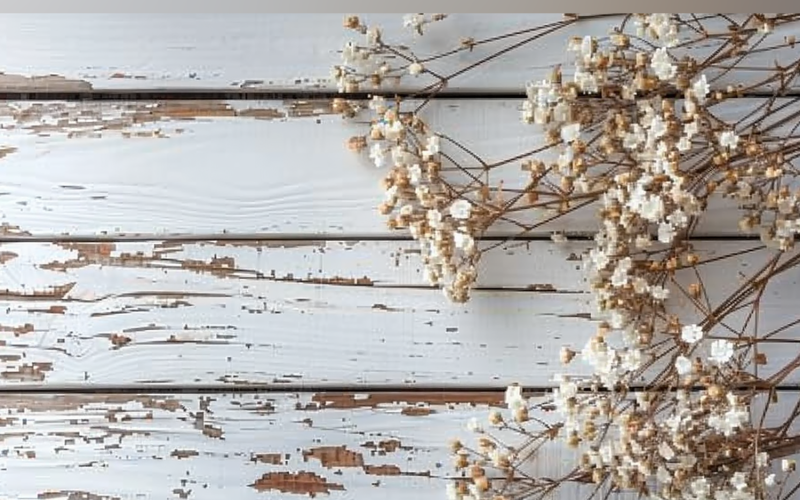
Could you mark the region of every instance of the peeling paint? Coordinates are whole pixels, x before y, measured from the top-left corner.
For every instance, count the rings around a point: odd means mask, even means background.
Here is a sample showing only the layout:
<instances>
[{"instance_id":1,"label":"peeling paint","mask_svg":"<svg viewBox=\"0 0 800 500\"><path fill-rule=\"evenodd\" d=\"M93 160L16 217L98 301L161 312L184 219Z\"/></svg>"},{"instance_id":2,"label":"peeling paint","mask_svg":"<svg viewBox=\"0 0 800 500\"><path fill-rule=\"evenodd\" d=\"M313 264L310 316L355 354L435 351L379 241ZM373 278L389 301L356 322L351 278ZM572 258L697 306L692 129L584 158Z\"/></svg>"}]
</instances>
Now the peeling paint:
<instances>
[{"instance_id":1,"label":"peeling paint","mask_svg":"<svg viewBox=\"0 0 800 500\"><path fill-rule=\"evenodd\" d=\"M311 400L323 408L350 409L364 407L375 407L379 405L404 403L409 404L483 404L501 407L504 403L503 394L499 392L470 392L466 393L452 392L400 392L358 393L343 393L325 392L314 394Z\"/></svg>"},{"instance_id":2,"label":"peeling paint","mask_svg":"<svg viewBox=\"0 0 800 500\"><path fill-rule=\"evenodd\" d=\"M65 314L67 308L62 305L52 305L45 309L28 309L27 312L32 313L53 314L57 314L61 315Z\"/></svg>"},{"instance_id":3,"label":"peeling paint","mask_svg":"<svg viewBox=\"0 0 800 500\"><path fill-rule=\"evenodd\" d=\"M319 460L322 466L327 468L344 467L360 467L364 465L363 456L361 453L347 450L345 446L325 446L313 448L303 452L302 456L304 461L311 459Z\"/></svg>"},{"instance_id":4,"label":"peeling paint","mask_svg":"<svg viewBox=\"0 0 800 500\"><path fill-rule=\"evenodd\" d=\"M251 455L251 460L252 462L268 464L273 465L280 465L284 462L282 454L278 453L261 453Z\"/></svg>"},{"instance_id":5,"label":"peeling paint","mask_svg":"<svg viewBox=\"0 0 800 500\"><path fill-rule=\"evenodd\" d=\"M265 474L249 486L254 488L259 491L277 490L285 493L306 494L312 498L321 493L328 494L332 491L345 491L344 485L329 482L324 478L312 472L301 471L296 473L284 472L274 472Z\"/></svg>"},{"instance_id":6,"label":"peeling paint","mask_svg":"<svg viewBox=\"0 0 800 500\"><path fill-rule=\"evenodd\" d=\"M0 264L4 264L18 257L19 256L17 253L13 252L2 251L1 253L0 251Z\"/></svg>"},{"instance_id":7,"label":"peeling paint","mask_svg":"<svg viewBox=\"0 0 800 500\"><path fill-rule=\"evenodd\" d=\"M0 73L0 90L7 92L17 92L21 91L28 92L47 91L70 92L75 92L88 91L92 89L91 83L81 80L73 79L69 79L59 75L28 76Z\"/></svg>"},{"instance_id":8,"label":"peeling paint","mask_svg":"<svg viewBox=\"0 0 800 500\"><path fill-rule=\"evenodd\" d=\"M185 459L198 456L199 452L195 450L184 450L174 449L170 454L170 456L179 459Z\"/></svg>"},{"instance_id":9,"label":"peeling paint","mask_svg":"<svg viewBox=\"0 0 800 500\"><path fill-rule=\"evenodd\" d=\"M75 285L75 281L67 284L54 286L39 290L35 290L27 292L21 292L11 291L7 289L3 290L0 290L0 299L5 300L13 299L14 300L42 300L63 299Z\"/></svg>"},{"instance_id":10,"label":"peeling paint","mask_svg":"<svg viewBox=\"0 0 800 500\"><path fill-rule=\"evenodd\" d=\"M121 500L120 497L97 494L86 491L70 491L61 490L57 491L48 491L37 494L37 499L42 500Z\"/></svg>"},{"instance_id":11,"label":"peeling paint","mask_svg":"<svg viewBox=\"0 0 800 500\"><path fill-rule=\"evenodd\" d=\"M363 468L366 473L370 475L383 476L397 476L402 474L401 470L398 466L394 465L367 465Z\"/></svg>"},{"instance_id":12,"label":"peeling paint","mask_svg":"<svg viewBox=\"0 0 800 500\"><path fill-rule=\"evenodd\" d=\"M21 365L17 370L9 370L0 372L0 378L7 380L12 380L24 382L40 382L45 380L45 372L52 371L52 363L46 362L41 362L35 363Z\"/></svg>"}]
</instances>

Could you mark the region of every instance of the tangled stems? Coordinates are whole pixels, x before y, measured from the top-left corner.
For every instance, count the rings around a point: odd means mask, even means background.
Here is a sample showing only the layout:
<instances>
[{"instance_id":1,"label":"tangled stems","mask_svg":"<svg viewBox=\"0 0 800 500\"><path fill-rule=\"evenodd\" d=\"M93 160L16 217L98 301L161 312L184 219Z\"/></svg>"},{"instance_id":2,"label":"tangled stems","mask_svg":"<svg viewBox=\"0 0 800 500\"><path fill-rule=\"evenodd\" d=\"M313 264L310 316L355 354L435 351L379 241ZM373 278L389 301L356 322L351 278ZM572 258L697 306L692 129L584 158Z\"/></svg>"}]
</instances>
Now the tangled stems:
<instances>
[{"instance_id":1,"label":"tangled stems","mask_svg":"<svg viewBox=\"0 0 800 500\"><path fill-rule=\"evenodd\" d=\"M531 43L581 25L578 17L482 40L460 40L456 48L421 59L408 47L384 42L380 31L351 16L344 25L367 36L367 45L348 44L333 74L342 90L353 93L368 84L380 89L423 74L435 81L407 98L371 98L369 132L350 140L351 150L367 150L374 165L388 169L382 185L386 201L379 207L390 228L407 230L419 242L426 279L454 302L466 302L478 276L479 258L493 247L478 244L488 230L518 238L578 210L596 209L597 225L592 246L583 258L599 322L581 350L562 349L562 361L571 368L575 358L590 369L583 375L561 375L548 402L532 404L516 385L507 389L508 418L493 410L489 417L494 433L473 422L479 446L454 445L456 466L466 474L447 491L452 498L542 498L567 485L593 483L589 497L627 490L648 498L700 500L790 498L795 491L788 480L795 463L785 458L799 450L795 424L800 408L774 412L776 391L790 381L800 361L774 349L792 345L800 319L766 314L763 302L800 262L794 243L800 228L800 198L795 161L800 151L800 102L789 95L800 67L793 36L800 14L704 15L637 14L623 17L607 37L579 36L563 40L572 63L555 67L549 79L527 84L521 120L538 128L544 139L542 146L489 163L451 133L434 130L424 119L424 111L454 79L490 61L496 62ZM758 234L760 244L711 257L694 240L713 205L740 213L734 229ZM559 477L542 477L527 470L550 441L575 449L575 466ZM507 40L512 43L447 74L431 68L434 63L471 49ZM719 275L719 265L763 259L741 283ZM448 16L407 15L405 24L420 34ZM365 113L358 101L339 99L333 105L347 118ZM790 60L762 67L756 63L788 55ZM517 178L509 181L508 166L522 165ZM551 424L537 414L557 415Z\"/></svg>"}]
</instances>

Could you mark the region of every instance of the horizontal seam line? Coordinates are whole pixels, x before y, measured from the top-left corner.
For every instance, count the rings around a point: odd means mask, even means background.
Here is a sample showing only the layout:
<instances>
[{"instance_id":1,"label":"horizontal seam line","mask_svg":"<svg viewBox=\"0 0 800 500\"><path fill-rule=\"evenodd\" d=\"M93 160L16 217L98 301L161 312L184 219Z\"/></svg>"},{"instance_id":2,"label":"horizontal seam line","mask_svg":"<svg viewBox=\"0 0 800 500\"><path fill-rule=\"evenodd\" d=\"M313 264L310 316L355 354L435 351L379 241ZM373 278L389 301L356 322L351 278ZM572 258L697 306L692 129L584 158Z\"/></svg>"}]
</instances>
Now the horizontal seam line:
<instances>
[{"instance_id":1,"label":"horizontal seam line","mask_svg":"<svg viewBox=\"0 0 800 500\"><path fill-rule=\"evenodd\" d=\"M266 385L253 384L245 386L175 386L159 385L78 387L57 385L44 387L35 386L21 387L3 386L0 390L0 395L49 394L134 394L138 393L159 394L181 393L186 394L262 393L362 393L385 394L399 393L408 394L468 394L503 393L507 386L500 387L492 386L483 387L477 386L436 386L365 385L361 386L355 385L276 384ZM522 386L526 396L543 395L557 388L556 386ZM785 393L800 392L800 388L797 384L778 385L774 389ZM628 392L635 392L643 390L658 390L641 386L632 386ZM695 387L692 391L702 391L703 387ZM602 390L597 393L612 393L608 390ZM762 392L769 392L765 389L756 389ZM584 394L589 394L589 391L579 391ZM744 384L743 388L753 389Z\"/></svg>"},{"instance_id":2,"label":"horizontal seam line","mask_svg":"<svg viewBox=\"0 0 800 500\"><path fill-rule=\"evenodd\" d=\"M518 91L475 91L471 90L459 91L426 92L402 91L383 91L348 93L341 93L333 91L313 91L273 89L97 89L82 91L50 90L44 89L20 90L0 90L0 100L31 101L78 101L91 100L104 101L173 100L329 100L335 98L341 98L349 100L367 100L375 96L425 99L429 97L442 100L461 99L526 99L527 93ZM800 96L800 90L779 93L771 92L750 92L728 97L728 99L749 98L792 97ZM578 98L590 100L603 98L598 95L583 95ZM662 95L668 98L681 98L679 93Z\"/></svg>"},{"instance_id":3,"label":"horizontal seam line","mask_svg":"<svg viewBox=\"0 0 800 500\"><path fill-rule=\"evenodd\" d=\"M375 242L410 242L415 241L412 237L404 235L343 235L325 234L319 235L309 234L181 234L169 235L147 234L142 235L94 236L89 235L63 236L52 235L34 236L0 236L0 243L58 243L81 242L127 242L160 241L194 242L205 241L260 241L269 242L284 241L288 243L312 241L327 242L356 242L360 241ZM507 241L511 242L542 241L553 242L549 233L524 236L516 236L490 235L476 238L476 241L495 242ZM687 241L760 241L760 235L700 235L685 239ZM558 232L572 241L593 241L595 233L580 233Z\"/></svg>"}]
</instances>

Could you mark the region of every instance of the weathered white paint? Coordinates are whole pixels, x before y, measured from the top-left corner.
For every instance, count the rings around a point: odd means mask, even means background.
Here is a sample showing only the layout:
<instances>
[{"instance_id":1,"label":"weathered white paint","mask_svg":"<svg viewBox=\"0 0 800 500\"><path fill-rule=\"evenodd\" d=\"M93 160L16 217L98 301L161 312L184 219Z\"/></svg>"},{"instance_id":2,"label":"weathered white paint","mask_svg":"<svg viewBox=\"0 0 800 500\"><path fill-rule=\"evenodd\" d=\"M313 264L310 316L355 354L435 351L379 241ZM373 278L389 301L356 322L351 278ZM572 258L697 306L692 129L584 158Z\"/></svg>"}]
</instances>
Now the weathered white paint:
<instances>
[{"instance_id":1,"label":"weathered white paint","mask_svg":"<svg viewBox=\"0 0 800 500\"><path fill-rule=\"evenodd\" d=\"M450 405L446 394L404 396L378 395L374 406L366 394L336 396L337 404L330 404L324 394L278 394L202 395L133 395L109 394L37 396L0 396L0 441L5 452L0 457L4 499L108 499L161 498L217 499L223 496L238 499L278 499L309 498L309 493L332 498L369 498L377 494L387 498L443 498L446 478L454 473L448 454L448 437L465 435L464 424L469 417L485 418L487 401L499 402L502 394L476 395L477 407L457 402L465 399L456 395ZM279 475L306 472L330 484L326 487L302 482L293 486ZM274 488L252 486L262 478Z\"/></svg>"},{"instance_id":2,"label":"weathered white paint","mask_svg":"<svg viewBox=\"0 0 800 500\"><path fill-rule=\"evenodd\" d=\"M390 232L376 207L384 200L378 184L385 172L372 166L365 152L360 155L344 147L350 136L367 133L365 128L331 113L329 100L277 102L262 101L230 103L211 101L152 103L10 103L0 107L4 126L0 133L2 175L0 189L0 222L16 228L2 233L48 236L170 235L255 234L377 236L400 235L404 232ZM538 127L521 123L519 100L447 100L431 104L423 114L435 129L453 137L490 163L530 152L544 144ZM741 234L737 226L741 214L730 201L715 200L696 234ZM598 224L593 206L585 207L539 228L532 233L546 234L555 229L576 232L594 232ZM522 187L529 180L516 161L492 172L492 185L502 180L507 188ZM721 105L720 118L738 119L764 101L756 99L743 99ZM516 226L497 223L490 234L517 234ZM542 221L548 215L541 213L525 220ZM463 158L445 143L444 150Z\"/></svg>"},{"instance_id":3,"label":"weathered white paint","mask_svg":"<svg viewBox=\"0 0 800 500\"><path fill-rule=\"evenodd\" d=\"M551 386L554 373L586 373L587 367L578 361L566 369L557 360L562 344L580 350L596 327L594 310L583 279L581 256L590 246L584 241L558 246L549 242L512 243L486 253L481 263L482 278L470 304L450 305L439 291L425 286L414 242L149 242L59 244L26 242L0 245L6 261L0 268L0 308L6 312L0 324L2 383L23 386L235 385L239 384L368 386L387 385L415 385L495 387L517 381L529 386ZM698 266L711 306L715 307L766 263L772 251L760 250ZM788 272L765 290L758 327L761 334L796 319L792 306L800 270ZM705 261L760 246L758 242L710 242L696 242L697 254ZM800 354L797 343L776 343L764 347L774 369ZM670 307L688 322L698 320L697 309L674 287ZM726 327L740 330L749 310L743 309L726 320ZM696 278L688 269L677 277L684 288ZM797 336L797 325L775 337L789 340ZM730 335L723 327L711 334Z\"/></svg>"},{"instance_id":4,"label":"weathered white paint","mask_svg":"<svg viewBox=\"0 0 800 500\"><path fill-rule=\"evenodd\" d=\"M71 81L26 81L15 77L0 78L0 89L15 90L83 90L89 85L96 89L144 89L183 88L231 90L243 89L336 89L328 83L330 68L341 61L338 52L348 40L362 41L363 36L342 28L344 14L183 14L3 14L0 18L0 30L4 35L4 49L0 57L0 71L12 75L30 76L58 75ZM586 19L525 46L450 81L450 90L522 90L527 81L548 77L553 66L561 63L568 72L573 60L565 47L570 36L606 36L610 28L620 25L622 15L599 19ZM485 39L564 20L563 14L456 14L434 26L421 39L403 25L403 14L362 14L366 23L382 27L385 41L410 45L420 58L457 47L462 38ZM521 42L531 34L525 34L478 47L427 66L441 74L450 74L501 49ZM787 49L777 53L759 54L743 60L741 66L771 68L774 60L786 65L796 60L800 49ZM748 70L724 76L718 83L747 82L762 75ZM798 33L796 25L775 32L774 43L782 43L784 36ZM405 88L423 87L433 79L410 79ZM716 47L710 43L696 55L710 54ZM724 22L708 23L709 30L724 29Z\"/></svg>"}]
</instances>

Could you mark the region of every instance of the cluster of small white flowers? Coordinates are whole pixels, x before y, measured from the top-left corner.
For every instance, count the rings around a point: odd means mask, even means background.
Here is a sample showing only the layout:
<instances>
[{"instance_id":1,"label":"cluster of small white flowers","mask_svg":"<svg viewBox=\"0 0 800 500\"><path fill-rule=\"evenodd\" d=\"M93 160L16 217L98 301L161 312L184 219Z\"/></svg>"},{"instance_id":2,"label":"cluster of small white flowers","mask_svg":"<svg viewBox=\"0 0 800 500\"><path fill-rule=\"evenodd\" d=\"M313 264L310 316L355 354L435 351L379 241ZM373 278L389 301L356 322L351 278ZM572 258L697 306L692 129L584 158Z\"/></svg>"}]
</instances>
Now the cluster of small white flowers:
<instances>
[{"instance_id":1,"label":"cluster of small white flowers","mask_svg":"<svg viewBox=\"0 0 800 500\"><path fill-rule=\"evenodd\" d=\"M343 26L363 35L361 42L347 41L341 51L342 64L333 66L330 77L336 84L339 91L351 93L361 91L366 83L372 88L380 88L386 81L399 82L405 74L415 76L425 72L424 65L410 54L398 61L397 49L388 47L383 41L381 28L369 27L357 16L346 16ZM407 14L403 20L403 25L422 35L424 26L446 19L446 14Z\"/></svg>"},{"instance_id":2,"label":"cluster of small white flowers","mask_svg":"<svg viewBox=\"0 0 800 500\"><path fill-rule=\"evenodd\" d=\"M390 170L383 179L384 201L379 208L382 214L389 216L388 225L391 229L407 229L420 246L421 256L424 267L424 277L429 284L441 287L446 297L455 302L466 302L477 275L476 263L480 253L476 240L482 228L481 209L474 202L463 198L453 198L440 178L441 162L441 138L430 131L423 121L412 113L399 112L396 104L389 104L384 98L377 96L370 101L369 107L375 115L368 136L350 139L356 150L368 149L370 159L376 167ZM346 109L348 105L343 103L339 106Z\"/></svg>"}]
</instances>

